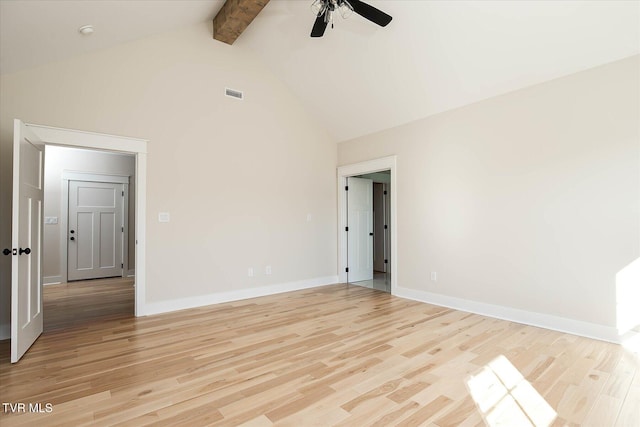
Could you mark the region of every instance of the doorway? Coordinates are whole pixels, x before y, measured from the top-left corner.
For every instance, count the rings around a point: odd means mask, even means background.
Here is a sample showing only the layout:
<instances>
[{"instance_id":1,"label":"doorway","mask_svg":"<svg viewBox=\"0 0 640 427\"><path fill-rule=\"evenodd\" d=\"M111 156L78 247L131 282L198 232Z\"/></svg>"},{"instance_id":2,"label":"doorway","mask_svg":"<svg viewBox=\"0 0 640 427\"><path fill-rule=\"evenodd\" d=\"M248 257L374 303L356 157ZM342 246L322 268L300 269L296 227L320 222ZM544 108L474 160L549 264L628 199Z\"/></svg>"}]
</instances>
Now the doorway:
<instances>
[{"instance_id":1,"label":"doorway","mask_svg":"<svg viewBox=\"0 0 640 427\"><path fill-rule=\"evenodd\" d=\"M44 185L44 212L43 279L45 285L64 283L71 281L112 277L126 277L135 275L135 250L136 188L135 184L136 168L136 158L131 154L47 145L45 150Z\"/></svg>"},{"instance_id":2,"label":"doorway","mask_svg":"<svg viewBox=\"0 0 640 427\"><path fill-rule=\"evenodd\" d=\"M136 238L135 244L136 275L134 288L135 302L135 316L144 315L146 268L145 234L146 198L146 140L135 139L24 123L17 119L14 122L14 151L13 156L14 166L13 177L12 248L2 252L12 256L11 281L11 363L17 362L43 331L42 268L41 261L43 240L41 231L44 221L42 206L42 178L44 174L44 147L50 145L102 150L135 155L136 168L135 177L136 188L135 211ZM29 233L21 232L24 227Z\"/></svg>"},{"instance_id":3,"label":"doorway","mask_svg":"<svg viewBox=\"0 0 640 427\"><path fill-rule=\"evenodd\" d=\"M104 321L115 317L124 318L133 316L134 311L135 239L135 227L128 225L135 223L135 155L48 145L45 148L44 186L44 236L42 256L44 288L43 292L44 332Z\"/></svg>"},{"instance_id":4,"label":"doorway","mask_svg":"<svg viewBox=\"0 0 640 427\"><path fill-rule=\"evenodd\" d=\"M131 276L135 275L136 196L136 157L132 154L82 148L46 145L44 175L45 180L44 227L44 285L63 283L70 281L120 276Z\"/></svg>"},{"instance_id":5,"label":"doorway","mask_svg":"<svg viewBox=\"0 0 640 427\"><path fill-rule=\"evenodd\" d=\"M396 156L383 158L345 166L338 168L338 208L339 278L341 283L350 283L377 289L394 294L397 286L396 225L396 199L395 195L396 179Z\"/></svg>"},{"instance_id":6,"label":"doorway","mask_svg":"<svg viewBox=\"0 0 640 427\"><path fill-rule=\"evenodd\" d=\"M390 259L390 226L390 205L389 201L390 193L389 187L391 179L390 170L347 177L347 242L348 264L347 279L348 283L378 290L389 293L391 289L391 271L388 267Z\"/></svg>"}]
</instances>

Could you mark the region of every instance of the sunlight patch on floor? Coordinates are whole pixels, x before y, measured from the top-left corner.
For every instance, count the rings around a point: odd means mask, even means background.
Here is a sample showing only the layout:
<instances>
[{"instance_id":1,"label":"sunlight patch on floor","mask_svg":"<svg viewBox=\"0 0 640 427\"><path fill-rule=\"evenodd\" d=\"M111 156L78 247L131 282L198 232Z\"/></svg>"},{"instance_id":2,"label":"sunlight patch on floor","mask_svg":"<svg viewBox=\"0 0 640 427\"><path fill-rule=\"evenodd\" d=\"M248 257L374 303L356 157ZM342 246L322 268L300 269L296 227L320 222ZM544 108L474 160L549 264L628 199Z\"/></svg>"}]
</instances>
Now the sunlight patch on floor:
<instances>
[{"instance_id":1,"label":"sunlight patch on floor","mask_svg":"<svg viewBox=\"0 0 640 427\"><path fill-rule=\"evenodd\" d=\"M551 425L557 417L557 413L511 363L505 356L500 355L467 380L467 386L485 422L490 426L534 426L539 427Z\"/></svg>"},{"instance_id":2,"label":"sunlight patch on floor","mask_svg":"<svg viewBox=\"0 0 640 427\"><path fill-rule=\"evenodd\" d=\"M633 353L640 355L640 332L630 331L621 337L621 343L624 348Z\"/></svg>"},{"instance_id":3,"label":"sunlight patch on floor","mask_svg":"<svg viewBox=\"0 0 640 427\"><path fill-rule=\"evenodd\" d=\"M638 308L638 301L640 301L640 258L638 258L619 271L616 275L616 314L617 328L620 336L640 325L640 311Z\"/></svg>"}]
</instances>

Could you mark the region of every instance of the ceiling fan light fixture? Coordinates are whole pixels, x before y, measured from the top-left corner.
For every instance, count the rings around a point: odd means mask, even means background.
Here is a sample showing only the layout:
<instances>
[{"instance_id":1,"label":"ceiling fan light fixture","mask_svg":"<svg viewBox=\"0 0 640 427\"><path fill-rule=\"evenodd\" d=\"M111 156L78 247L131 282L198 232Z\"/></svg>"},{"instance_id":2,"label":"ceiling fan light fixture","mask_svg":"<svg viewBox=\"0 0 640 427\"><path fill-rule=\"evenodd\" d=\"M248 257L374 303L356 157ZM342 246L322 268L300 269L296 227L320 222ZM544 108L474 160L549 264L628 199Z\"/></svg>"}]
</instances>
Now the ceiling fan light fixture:
<instances>
[{"instance_id":1,"label":"ceiling fan light fixture","mask_svg":"<svg viewBox=\"0 0 640 427\"><path fill-rule=\"evenodd\" d=\"M325 11L327 7L327 6L324 0L316 0L311 4L310 8L312 12L315 16L321 16Z\"/></svg>"},{"instance_id":2,"label":"ceiling fan light fixture","mask_svg":"<svg viewBox=\"0 0 640 427\"><path fill-rule=\"evenodd\" d=\"M353 12L353 8L351 4L346 0L343 0L339 2L338 10L343 19L345 19L349 17L352 13Z\"/></svg>"},{"instance_id":3,"label":"ceiling fan light fixture","mask_svg":"<svg viewBox=\"0 0 640 427\"><path fill-rule=\"evenodd\" d=\"M346 18L353 12L374 23L382 27L386 26L393 20L391 16L376 8L360 0L314 0L311 6L312 11L316 17L310 36L315 38L323 36L328 25L333 28L333 12L339 12L342 18Z\"/></svg>"}]
</instances>

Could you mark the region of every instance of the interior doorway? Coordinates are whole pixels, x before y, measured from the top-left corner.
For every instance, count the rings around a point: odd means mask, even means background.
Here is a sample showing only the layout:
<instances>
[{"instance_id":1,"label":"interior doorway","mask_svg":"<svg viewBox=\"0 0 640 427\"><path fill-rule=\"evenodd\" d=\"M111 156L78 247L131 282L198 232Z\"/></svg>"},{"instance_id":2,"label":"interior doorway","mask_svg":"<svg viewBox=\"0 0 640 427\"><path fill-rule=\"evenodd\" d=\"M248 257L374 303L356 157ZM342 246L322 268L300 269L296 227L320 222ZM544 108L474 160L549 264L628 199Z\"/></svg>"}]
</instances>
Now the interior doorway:
<instances>
[{"instance_id":1,"label":"interior doorway","mask_svg":"<svg viewBox=\"0 0 640 427\"><path fill-rule=\"evenodd\" d=\"M348 264L347 279L348 283L391 293L391 271L389 267L390 257L390 189L391 178L390 169L373 173L359 175L347 178L347 228Z\"/></svg>"},{"instance_id":2,"label":"interior doorway","mask_svg":"<svg viewBox=\"0 0 640 427\"><path fill-rule=\"evenodd\" d=\"M12 230L12 248L3 250L3 255L12 256L11 281L11 362L16 363L24 354L43 331L43 300L42 253L44 216L42 206L43 181L45 161L44 152L46 146L66 146L131 154L135 156L135 181L137 189L135 201L135 224L136 228L135 245L136 274L134 288L134 315L139 316L144 315L145 304L146 258L145 242L146 226L146 161L147 141L138 139L30 124L14 119Z\"/></svg>"},{"instance_id":3,"label":"interior doorway","mask_svg":"<svg viewBox=\"0 0 640 427\"><path fill-rule=\"evenodd\" d=\"M130 154L47 145L45 149L44 184L44 238L42 256L44 288L43 293L44 332L113 319L134 316L135 236L135 156Z\"/></svg>"},{"instance_id":4,"label":"interior doorway","mask_svg":"<svg viewBox=\"0 0 640 427\"><path fill-rule=\"evenodd\" d=\"M338 204L339 280L343 283L351 283L381 290L394 294L397 286L397 272L396 209L396 156L383 158L345 166L338 168Z\"/></svg>"},{"instance_id":5,"label":"interior doorway","mask_svg":"<svg viewBox=\"0 0 640 427\"><path fill-rule=\"evenodd\" d=\"M45 285L64 283L71 281L112 277L127 277L135 275L136 195L136 157L132 154L82 148L45 145L44 185L44 212L43 279Z\"/></svg>"}]
</instances>

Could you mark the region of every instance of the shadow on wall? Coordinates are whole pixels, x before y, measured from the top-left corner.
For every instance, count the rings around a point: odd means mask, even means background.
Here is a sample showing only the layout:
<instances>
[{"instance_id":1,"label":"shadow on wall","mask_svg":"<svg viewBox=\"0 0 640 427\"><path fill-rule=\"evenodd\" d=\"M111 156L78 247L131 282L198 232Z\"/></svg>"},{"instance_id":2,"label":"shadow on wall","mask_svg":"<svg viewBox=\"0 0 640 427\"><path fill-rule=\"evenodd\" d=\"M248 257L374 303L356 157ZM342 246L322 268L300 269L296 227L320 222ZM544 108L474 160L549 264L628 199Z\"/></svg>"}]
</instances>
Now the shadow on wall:
<instances>
[{"instance_id":1,"label":"shadow on wall","mask_svg":"<svg viewBox=\"0 0 640 427\"><path fill-rule=\"evenodd\" d=\"M619 335L621 336L623 345L640 352L640 257L619 271L616 275L616 324Z\"/></svg>"}]
</instances>

